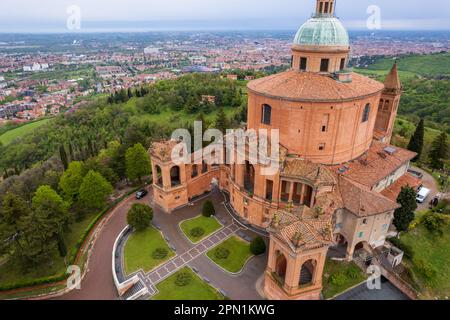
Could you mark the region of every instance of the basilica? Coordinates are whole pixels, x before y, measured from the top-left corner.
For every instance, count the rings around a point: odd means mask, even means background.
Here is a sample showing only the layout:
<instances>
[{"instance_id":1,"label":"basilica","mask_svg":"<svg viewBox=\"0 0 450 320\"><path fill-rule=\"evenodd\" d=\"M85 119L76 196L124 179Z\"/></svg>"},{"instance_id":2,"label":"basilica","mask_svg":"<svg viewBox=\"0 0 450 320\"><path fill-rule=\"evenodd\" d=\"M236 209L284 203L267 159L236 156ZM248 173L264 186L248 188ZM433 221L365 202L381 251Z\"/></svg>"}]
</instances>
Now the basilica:
<instances>
[{"instance_id":1,"label":"basilica","mask_svg":"<svg viewBox=\"0 0 450 320\"><path fill-rule=\"evenodd\" d=\"M352 72L348 66L351 49L348 32L335 15L335 0L317 0L315 14L300 27L292 43L292 60L290 70L248 82L248 114L247 129L271 131L277 129L279 133L279 170L271 175L262 174L265 165L246 162L242 164L227 163L209 164L204 162L180 165L172 161L171 154L178 141L173 140L155 142L149 150L152 161L154 198L155 203L169 214L176 214L175 209L187 204L196 197L210 191L212 181L216 181L220 190L227 194L231 206L236 215L256 228L264 229L269 235L268 261L265 273L264 294L269 299L319 299L322 286L322 274L329 247L340 245L345 247L345 259L352 260L356 250L364 247L373 249L383 246L397 207L396 198L402 186L415 183L407 173L415 153L390 145L402 90L396 63L383 83Z\"/></svg>"}]
</instances>

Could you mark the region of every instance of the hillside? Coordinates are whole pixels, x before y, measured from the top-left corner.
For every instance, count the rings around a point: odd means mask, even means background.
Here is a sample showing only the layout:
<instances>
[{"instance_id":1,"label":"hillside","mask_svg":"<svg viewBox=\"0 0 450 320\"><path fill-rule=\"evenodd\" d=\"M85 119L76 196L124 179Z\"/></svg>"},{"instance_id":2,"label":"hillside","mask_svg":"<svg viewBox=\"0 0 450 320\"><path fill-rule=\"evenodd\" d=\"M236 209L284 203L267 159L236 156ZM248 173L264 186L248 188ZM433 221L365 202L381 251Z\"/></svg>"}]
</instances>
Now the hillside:
<instances>
[{"instance_id":1,"label":"hillside","mask_svg":"<svg viewBox=\"0 0 450 320\"><path fill-rule=\"evenodd\" d=\"M417 123L420 118L424 118L428 127L440 130L445 130L450 133L450 99L448 87L450 89L450 54L446 53L441 54L423 55L413 55L401 57L397 60L399 67L399 74L404 88L404 92L400 104L399 111L399 115L407 119L412 122ZM363 69L355 69L356 72L369 76L378 80L383 81L393 64L393 58L380 58L374 63Z\"/></svg>"}]
</instances>

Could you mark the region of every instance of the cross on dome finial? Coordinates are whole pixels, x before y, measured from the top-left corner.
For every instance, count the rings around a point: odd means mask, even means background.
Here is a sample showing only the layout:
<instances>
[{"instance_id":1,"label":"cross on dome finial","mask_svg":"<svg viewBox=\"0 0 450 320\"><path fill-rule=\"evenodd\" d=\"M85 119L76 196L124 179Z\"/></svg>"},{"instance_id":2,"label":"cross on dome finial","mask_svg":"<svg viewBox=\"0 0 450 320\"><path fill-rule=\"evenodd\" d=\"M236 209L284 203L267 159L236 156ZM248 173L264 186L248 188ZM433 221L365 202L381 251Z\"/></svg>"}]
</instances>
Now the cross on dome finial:
<instances>
[{"instance_id":1,"label":"cross on dome finial","mask_svg":"<svg viewBox=\"0 0 450 320\"><path fill-rule=\"evenodd\" d=\"M334 0L317 0L316 9L316 16L334 16L335 9L335 5Z\"/></svg>"}]
</instances>

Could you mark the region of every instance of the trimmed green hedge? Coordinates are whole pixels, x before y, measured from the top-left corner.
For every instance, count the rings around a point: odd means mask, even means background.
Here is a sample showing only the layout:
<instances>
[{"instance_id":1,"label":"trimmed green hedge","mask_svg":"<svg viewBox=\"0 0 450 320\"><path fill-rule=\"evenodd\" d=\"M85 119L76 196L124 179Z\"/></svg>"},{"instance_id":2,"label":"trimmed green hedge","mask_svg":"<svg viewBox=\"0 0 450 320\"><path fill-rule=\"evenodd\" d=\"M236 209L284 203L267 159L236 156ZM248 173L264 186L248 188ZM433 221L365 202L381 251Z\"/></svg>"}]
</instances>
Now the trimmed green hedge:
<instances>
[{"instance_id":1,"label":"trimmed green hedge","mask_svg":"<svg viewBox=\"0 0 450 320\"><path fill-rule=\"evenodd\" d=\"M82 245L94 227L97 223L106 213L132 194L141 188L136 188L126 194L120 198L116 200L98 214L87 227L75 245L75 247L71 249L69 258L67 261L68 265L73 265L75 261L79 251ZM60 282L65 280L70 276L66 273L62 273L62 274L41 278L21 283L13 283L0 286L0 291L6 291L23 288Z\"/></svg>"}]
</instances>

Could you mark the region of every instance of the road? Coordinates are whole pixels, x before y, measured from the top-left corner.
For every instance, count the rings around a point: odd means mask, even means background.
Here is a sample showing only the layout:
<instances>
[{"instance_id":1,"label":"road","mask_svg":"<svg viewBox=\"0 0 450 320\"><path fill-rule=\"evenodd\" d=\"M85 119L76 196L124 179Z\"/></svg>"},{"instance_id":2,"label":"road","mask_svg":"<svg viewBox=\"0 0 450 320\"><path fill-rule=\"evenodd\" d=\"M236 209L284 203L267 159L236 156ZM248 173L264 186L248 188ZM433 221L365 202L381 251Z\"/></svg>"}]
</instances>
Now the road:
<instances>
[{"instance_id":1,"label":"road","mask_svg":"<svg viewBox=\"0 0 450 320\"><path fill-rule=\"evenodd\" d=\"M435 197L437 193L439 193L438 185L436 181L430 174L425 171L421 169L416 167L412 167L412 169L419 172L423 174L422 182L423 186L431 191L429 196L424 203L420 204L418 204L418 211L427 210L429 207L429 202Z\"/></svg>"}]
</instances>

